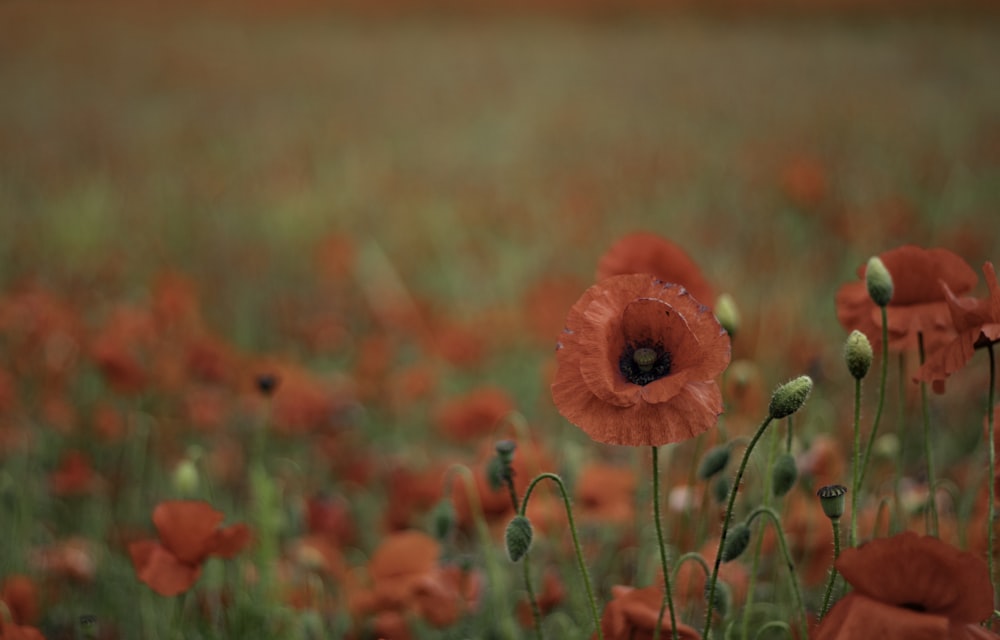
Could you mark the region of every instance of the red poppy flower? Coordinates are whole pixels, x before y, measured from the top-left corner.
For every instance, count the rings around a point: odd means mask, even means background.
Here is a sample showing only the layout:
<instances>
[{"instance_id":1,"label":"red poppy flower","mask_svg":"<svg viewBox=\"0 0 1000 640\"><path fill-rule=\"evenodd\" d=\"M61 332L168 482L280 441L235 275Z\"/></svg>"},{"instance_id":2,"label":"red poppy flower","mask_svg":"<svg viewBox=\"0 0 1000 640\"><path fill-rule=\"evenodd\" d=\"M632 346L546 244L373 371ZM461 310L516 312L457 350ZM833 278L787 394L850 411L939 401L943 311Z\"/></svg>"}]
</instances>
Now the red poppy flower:
<instances>
[{"instance_id":1,"label":"red poppy flower","mask_svg":"<svg viewBox=\"0 0 1000 640\"><path fill-rule=\"evenodd\" d=\"M504 418L513 411L515 404L507 392L500 388L492 386L482 386L471 391L463 396L450 399L439 407L436 413L436 420L441 433L454 441L472 441L493 433Z\"/></svg>"},{"instance_id":2,"label":"red poppy flower","mask_svg":"<svg viewBox=\"0 0 1000 640\"><path fill-rule=\"evenodd\" d=\"M644 274L609 277L588 289L570 311L556 352L558 368L551 388L553 399L561 414L598 442L630 446L656 446L691 438L713 427L722 411L721 394L715 379L730 361L730 339L710 310L677 285L666 283Z\"/></svg>"},{"instance_id":3,"label":"red poppy flower","mask_svg":"<svg viewBox=\"0 0 1000 640\"><path fill-rule=\"evenodd\" d=\"M917 334L922 332L926 351L930 352L951 340L955 335L945 296L938 282L943 281L953 291L960 294L972 290L977 280L974 270L960 257L946 249L925 249L911 245L905 245L878 255L893 278L893 295L887 309L889 349L897 352L916 348L918 344ZM881 311L869 296L865 282L865 264L857 270L860 281L843 285L836 294L836 310L838 319L846 331L860 330L867 336L876 352L881 351Z\"/></svg>"},{"instance_id":4,"label":"red poppy flower","mask_svg":"<svg viewBox=\"0 0 1000 640\"><path fill-rule=\"evenodd\" d=\"M988 262L984 264L983 270L989 291L988 297L984 299L967 298L959 299L944 280L941 284L957 335L954 339L930 354L922 367L918 371L914 379L942 383L948 376L964 367L972 357L974 350L1000 341L1000 287L993 264ZM938 383L936 389L941 390Z\"/></svg>"},{"instance_id":5,"label":"red poppy flower","mask_svg":"<svg viewBox=\"0 0 1000 640\"><path fill-rule=\"evenodd\" d=\"M601 629L605 640L639 640L652 639L660 611L663 598L663 590L658 587L649 587L638 589L620 585L612 587L613 600L606 605L601 621ZM681 640L697 640L701 637L699 632L689 626L678 623L677 628L678 635ZM660 624L660 638L670 638L672 630L669 614L665 613Z\"/></svg>"},{"instance_id":6,"label":"red poppy flower","mask_svg":"<svg viewBox=\"0 0 1000 640\"><path fill-rule=\"evenodd\" d=\"M696 263L677 245L659 236L650 233L636 232L620 238L599 260L597 271L597 281L613 276L642 273L652 275L665 282L676 283L683 286L698 301L707 305L714 305L715 295L713 288L704 276Z\"/></svg>"},{"instance_id":7,"label":"red poppy flower","mask_svg":"<svg viewBox=\"0 0 1000 640\"><path fill-rule=\"evenodd\" d=\"M209 556L232 557L244 549L250 542L250 530L244 523L224 528L219 527L225 515L211 507L208 503L199 501L164 501L154 509L153 520L159 535L159 540L146 540L133 543L128 547L139 579L159 594L166 596L177 595L189 589L200 576L202 564Z\"/></svg>"},{"instance_id":8,"label":"red poppy flower","mask_svg":"<svg viewBox=\"0 0 1000 640\"><path fill-rule=\"evenodd\" d=\"M852 592L837 603L817 629L816 640L857 638L908 639L953 639L997 636L975 626L993 613L993 591L985 560L969 552L963 552L933 537L907 532L890 538L876 539L857 548L842 551L835 566L853 588Z\"/></svg>"},{"instance_id":9,"label":"red poppy flower","mask_svg":"<svg viewBox=\"0 0 1000 640\"><path fill-rule=\"evenodd\" d=\"M38 589L33 580L27 576L14 574L7 577L3 582L2 588L0 588L0 602L5 605L12 620L19 624L35 624L39 617ZM0 620L4 617L1 613Z\"/></svg>"}]
</instances>

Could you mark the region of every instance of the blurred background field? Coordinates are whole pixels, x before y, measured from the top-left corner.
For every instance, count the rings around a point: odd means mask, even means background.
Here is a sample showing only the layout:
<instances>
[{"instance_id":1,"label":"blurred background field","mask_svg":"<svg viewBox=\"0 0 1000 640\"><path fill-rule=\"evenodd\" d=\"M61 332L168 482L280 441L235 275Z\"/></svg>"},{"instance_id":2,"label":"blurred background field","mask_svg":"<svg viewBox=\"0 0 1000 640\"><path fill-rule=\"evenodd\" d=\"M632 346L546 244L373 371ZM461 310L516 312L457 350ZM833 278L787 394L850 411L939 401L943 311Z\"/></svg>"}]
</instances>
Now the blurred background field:
<instances>
[{"instance_id":1,"label":"blurred background field","mask_svg":"<svg viewBox=\"0 0 1000 640\"><path fill-rule=\"evenodd\" d=\"M119 304L146 305L165 272L190 282L206 327L234 349L356 385L365 429L358 438L431 459L434 443L412 444L430 430L435 403L482 385L502 387L544 440L574 442L566 456L594 446L557 416L546 396L552 349L568 307L593 280L596 260L619 235L642 229L668 237L689 251L719 292L732 293L745 320L733 356L757 362L766 386L804 372L815 376L823 425L840 424L850 407L839 356L844 335L834 316L833 293L871 255L905 243L949 248L975 267L1000 257L1000 21L983 6L925 3L911 13L890 3L843 11L830 1L820 13L791 4L715 3L708 11L653 11L641 1L611 12L597 2L570 8L553 1L542 10L456 10L454 5L275 5L27 2L0 1L0 291L47 290L78 312L84 335L105 325ZM443 362L431 401L396 413L401 382L394 372ZM83 426L111 392L85 370L82 383L68 384L70 422ZM126 514L133 525L145 524L171 469L165 462ZM73 429L54 430L34 472L50 472L66 443L96 451ZM26 571L26 560L13 547L0 553L0 569ZM980 398L982 371L967 374L976 389L944 404ZM39 502L33 513L58 520L67 513ZM972 447L966 438L942 464L954 463ZM180 420L189 415L167 400L157 406ZM391 396L366 387L369 368ZM128 562L119 557L115 574L132 581ZM139 409L120 398L114 405L124 413ZM59 423L39 408L38 423ZM125 628L132 612L114 612ZM50 526L53 537L73 525ZM88 336L76 348L86 358Z\"/></svg>"}]
</instances>

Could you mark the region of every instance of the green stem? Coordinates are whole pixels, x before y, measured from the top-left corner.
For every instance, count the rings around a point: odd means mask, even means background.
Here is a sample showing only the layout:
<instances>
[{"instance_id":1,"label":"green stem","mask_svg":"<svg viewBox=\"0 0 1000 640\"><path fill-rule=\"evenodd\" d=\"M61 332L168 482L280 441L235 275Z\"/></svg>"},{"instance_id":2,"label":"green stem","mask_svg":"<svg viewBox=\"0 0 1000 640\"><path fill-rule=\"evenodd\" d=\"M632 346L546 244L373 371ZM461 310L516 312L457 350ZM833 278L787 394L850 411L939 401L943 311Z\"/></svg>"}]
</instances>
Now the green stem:
<instances>
[{"instance_id":1,"label":"green stem","mask_svg":"<svg viewBox=\"0 0 1000 640\"><path fill-rule=\"evenodd\" d=\"M838 572L835 566L831 566L828 580L822 605L819 617L821 621L829 609L830 601ZM833 527L834 545L834 564L840 553L840 525L839 518L830 519Z\"/></svg>"},{"instance_id":2,"label":"green stem","mask_svg":"<svg viewBox=\"0 0 1000 640\"><path fill-rule=\"evenodd\" d=\"M928 519L927 528L929 535L938 536L939 521L936 496L936 485L931 443L929 406L926 382L921 381L920 385L923 422L923 442L927 467L927 481L929 489L928 504ZM925 354L923 336L922 332L918 332L918 343L920 363L923 366L925 359Z\"/></svg>"},{"instance_id":3,"label":"green stem","mask_svg":"<svg viewBox=\"0 0 1000 640\"><path fill-rule=\"evenodd\" d=\"M771 621L760 627L755 635L755 639L763 637L763 634L773 628L776 629L783 629L789 638L794 638L795 636L792 632L791 627L786 623L782 621Z\"/></svg>"},{"instance_id":4,"label":"green stem","mask_svg":"<svg viewBox=\"0 0 1000 640\"><path fill-rule=\"evenodd\" d=\"M694 552L688 552L679 556L673 570L672 577L673 581L676 582L678 578L680 569L683 563L689 561L694 561L702 567L706 578L710 577L711 570L704 558L700 553Z\"/></svg>"},{"instance_id":5,"label":"green stem","mask_svg":"<svg viewBox=\"0 0 1000 640\"><path fill-rule=\"evenodd\" d=\"M851 493L851 522L849 543L851 547L856 546L858 534L857 511L857 506L860 484L860 421L861 399L861 379L856 377L855 383L853 426L854 439L853 464L853 473Z\"/></svg>"},{"instance_id":6,"label":"green stem","mask_svg":"<svg viewBox=\"0 0 1000 640\"><path fill-rule=\"evenodd\" d=\"M671 592L671 583L660 513L659 478L659 469L658 446L652 446L653 511L661 564L664 580L664 594L653 635L653 640L659 640L663 617L665 609L669 607L672 636L673 640L679 640L679 633L677 627L674 603Z\"/></svg>"},{"instance_id":7,"label":"green stem","mask_svg":"<svg viewBox=\"0 0 1000 640\"><path fill-rule=\"evenodd\" d=\"M880 380L879 395L873 424L866 448L865 456L861 461L861 470L857 489L860 490L864 483L868 464L870 460L873 446L877 433L883 411L885 399L888 364L888 335L886 306L881 308L882 338L882 350L880 368Z\"/></svg>"},{"instance_id":8,"label":"green stem","mask_svg":"<svg viewBox=\"0 0 1000 640\"><path fill-rule=\"evenodd\" d=\"M996 372L995 354L992 341L987 346L990 367L989 374L988 404L987 411L987 443L989 466L988 484L989 488L989 500L987 525L988 541L988 561L990 580L996 594L997 588L994 571L994 560L995 542L993 525L996 519L995 498L995 452L994 411Z\"/></svg>"},{"instance_id":9,"label":"green stem","mask_svg":"<svg viewBox=\"0 0 1000 640\"><path fill-rule=\"evenodd\" d=\"M758 515L768 516L774 526L785 562L789 572L792 589L799 611L799 619L801 627L801 638L808 638L807 613L795 569L794 563L787 544L780 522L780 516L771 507L759 507L751 513L747 520L748 527Z\"/></svg>"},{"instance_id":10,"label":"green stem","mask_svg":"<svg viewBox=\"0 0 1000 640\"><path fill-rule=\"evenodd\" d=\"M574 545L579 568L588 597L588 601L599 640L604 638L600 623L600 618L598 613L590 578L585 563L575 524L569 496L561 477L553 473L547 472L538 475L531 482L526 490L521 504L520 515L524 516L529 502L530 497L538 483L546 479L550 479L558 485L563 500Z\"/></svg>"},{"instance_id":11,"label":"green stem","mask_svg":"<svg viewBox=\"0 0 1000 640\"><path fill-rule=\"evenodd\" d=\"M732 519L735 501L743 475L754 447L765 431L768 425L772 422L773 418L769 415L761 424L751 440L744 454L729 494L728 503L724 518L722 530L712 573L706 592L707 601L706 612L706 618L702 637L707 640L711 628L716 586L718 578L719 568L721 564L722 552Z\"/></svg>"},{"instance_id":12,"label":"green stem","mask_svg":"<svg viewBox=\"0 0 1000 640\"><path fill-rule=\"evenodd\" d=\"M530 603L533 619L535 634L538 640L543 640L543 633L541 623L541 613L532 585L529 566L529 557L527 553L522 561L523 569L523 576Z\"/></svg>"},{"instance_id":13,"label":"green stem","mask_svg":"<svg viewBox=\"0 0 1000 640\"><path fill-rule=\"evenodd\" d=\"M743 612L741 637L745 638L749 637L750 612L754 602L756 580L758 575L763 543L763 536L758 536L754 549L745 604ZM764 468L773 469L776 450L781 443L776 430L771 437L772 442L768 454L768 461ZM770 507L773 498L772 481L772 474L766 474L765 479L764 494L764 507ZM792 420L793 416L788 416L787 421L787 442L790 443L793 430Z\"/></svg>"}]
</instances>

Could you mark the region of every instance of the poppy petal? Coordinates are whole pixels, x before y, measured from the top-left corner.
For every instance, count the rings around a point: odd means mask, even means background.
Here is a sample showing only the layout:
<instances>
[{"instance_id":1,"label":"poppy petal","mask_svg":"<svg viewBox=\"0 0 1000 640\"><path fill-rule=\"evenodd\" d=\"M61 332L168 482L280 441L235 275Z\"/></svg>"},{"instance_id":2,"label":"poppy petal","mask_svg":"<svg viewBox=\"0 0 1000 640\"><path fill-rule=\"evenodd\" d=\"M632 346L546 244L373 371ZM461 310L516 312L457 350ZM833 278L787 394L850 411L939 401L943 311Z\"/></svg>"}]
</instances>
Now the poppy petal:
<instances>
[{"instance_id":1,"label":"poppy petal","mask_svg":"<svg viewBox=\"0 0 1000 640\"><path fill-rule=\"evenodd\" d=\"M201 572L201 567L183 563L167 549L161 545L154 542L152 546L144 543L135 543L130 549L137 572L138 578L157 593L167 597L174 596L184 592L191 588L197 580ZM137 558L142 563L136 562Z\"/></svg>"},{"instance_id":2,"label":"poppy petal","mask_svg":"<svg viewBox=\"0 0 1000 640\"><path fill-rule=\"evenodd\" d=\"M224 515L203 501L163 501L153 511L153 520L162 543L180 562L193 565L199 563L212 551L217 527L224 520Z\"/></svg>"}]
</instances>

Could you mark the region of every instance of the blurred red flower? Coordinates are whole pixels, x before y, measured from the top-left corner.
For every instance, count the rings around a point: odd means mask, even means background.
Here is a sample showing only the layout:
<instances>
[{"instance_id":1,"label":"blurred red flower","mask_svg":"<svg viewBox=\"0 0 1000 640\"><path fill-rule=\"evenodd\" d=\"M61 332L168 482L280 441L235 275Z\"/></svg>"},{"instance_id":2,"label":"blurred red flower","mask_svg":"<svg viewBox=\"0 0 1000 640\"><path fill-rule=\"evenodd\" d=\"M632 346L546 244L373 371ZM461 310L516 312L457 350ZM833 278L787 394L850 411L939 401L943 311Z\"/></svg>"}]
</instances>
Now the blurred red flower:
<instances>
[{"instance_id":1,"label":"blurred red flower","mask_svg":"<svg viewBox=\"0 0 1000 640\"><path fill-rule=\"evenodd\" d=\"M436 420L439 430L444 436L457 441L474 441L495 432L500 423L515 407L514 402L505 390L492 386L481 386L462 396L451 399L440 406L436 413Z\"/></svg>"},{"instance_id":2,"label":"blurred red flower","mask_svg":"<svg viewBox=\"0 0 1000 640\"><path fill-rule=\"evenodd\" d=\"M968 298L959 299L949 287L947 282L941 281L941 287L945 295L957 335L954 339L930 354L915 376L916 381L934 381L936 390L940 391L944 380L952 374L965 366L972 357L974 350L1000 341L1000 290L994 266L991 262L985 262L983 270L989 291L988 297L984 299Z\"/></svg>"},{"instance_id":3,"label":"blurred red flower","mask_svg":"<svg viewBox=\"0 0 1000 640\"><path fill-rule=\"evenodd\" d=\"M972 553L960 551L936 538L906 532L889 538L877 539L856 548L844 550L836 562L836 567L853 588L852 592L837 602L816 630L816 640L878 638L886 640L924 638L932 639L994 638L999 637L976 625L991 616L993 609L993 590L985 560Z\"/></svg>"},{"instance_id":4,"label":"blurred red flower","mask_svg":"<svg viewBox=\"0 0 1000 640\"><path fill-rule=\"evenodd\" d=\"M938 282L942 281L953 291L960 294L972 290L977 280L974 270L959 256L945 249L926 249L912 245L905 245L878 255L893 278L893 296L887 308L889 350L898 352L918 348L917 334L922 332L926 352L932 352L953 338L954 330L944 292ZM843 285L836 294L836 311L838 319L846 331L859 330L867 336L875 352L881 352L881 313L879 307L870 299L865 282L865 264L858 268L859 281Z\"/></svg>"},{"instance_id":5,"label":"blurred red flower","mask_svg":"<svg viewBox=\"0 0 1000 640\"><path fill-rule=\"evenodd\" d=\"M658 587L649 587L638 589L626 586L617 585L612 587L613 598L606 606L601 619L601 630L605 640L644 640L653 638L663 599L663 590ZM699 632L689 626L678 623L677 628L678 635L681 640L697 640L701 637ZM665 613L660 625L660 638L670 638L672 630L669 613Z\"/></svg>"},{"instance_id":6,"label":"blurred red flower","mask_svg":"<svg viewBox=\"0 0 1000 640\"><path fill-rule=\"evenodd\" d=\"M668 240L654 234L643 232L635 232L622 237L599 259L596 278L600 281L611 276L643 273L652 275L660 280L681 285L697 300L703 304L710 306L714 305L715 295L713 288L704 276L696 263L678 246Z\"/></svg>"},{"instance_id":7,"label":"blurred red flower","mask_svg":"<svg viewBox=\"0 0 1000 640\"><path fill-rule=\"evenodd\" d=\"M556 352L558 368L551 389L554 401L561 414L598 442L629 446L656 446L691 438L713 427L722 411L721 393L715 379L730 362L730 339L710 311L682 288L643 274L610 277L589 288L571 309Z\"/></svg>"},{"instance_id":8,"label":"blurred red flower","mask_svg":"<svg viewBox=\"0 0 1000 640\"><path fill-rule=\"evenodd\" d=\"M35 624L39 617L39 596L37 587L32 579L23 575L14 574L7 577L0 588L0 602L5 605L11 619L18 624ZM0 626L4 616L0 613Z\"/></svg>"},{"instance_id":9,"label":"blurred red flower","mask_svg":"<svg viewBox=\"0 0 1000 640\"><path fill-rule=\"evenodd\" d=\"M250 542L250 529L243 523L224 528L219 527L225 516L203 501L165 501L156 506L153 513L153 520L159 535L159 540L145 540L133 543L128 548L139 579L161 595L170 596L180 594L192 587L200 575L203 562L211 555L230 558L244 549Z\"/></svg>"}]
</instances>

